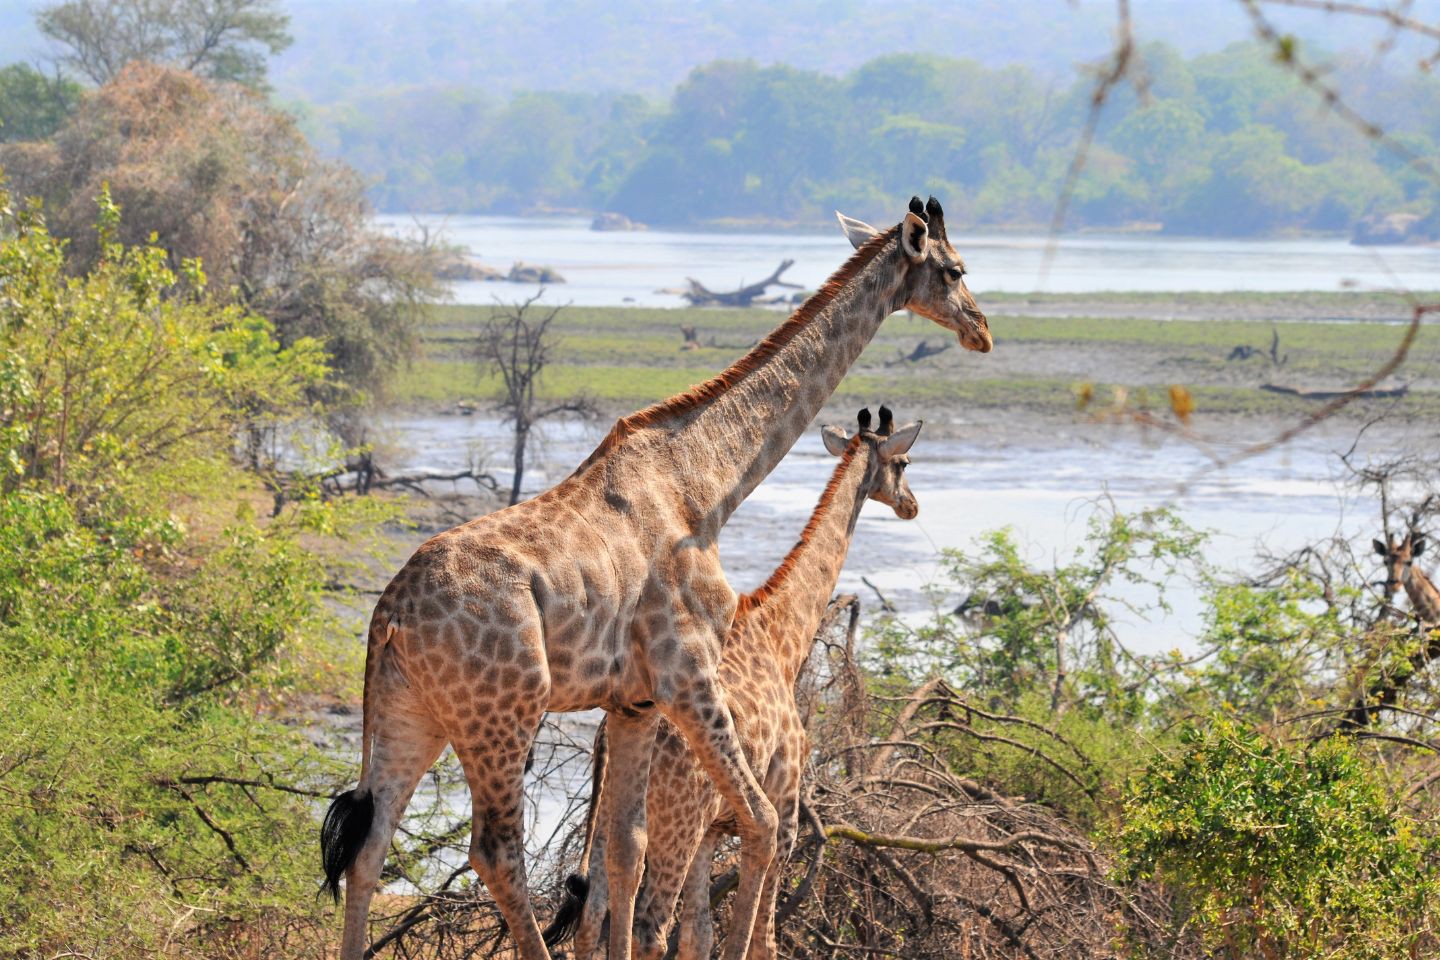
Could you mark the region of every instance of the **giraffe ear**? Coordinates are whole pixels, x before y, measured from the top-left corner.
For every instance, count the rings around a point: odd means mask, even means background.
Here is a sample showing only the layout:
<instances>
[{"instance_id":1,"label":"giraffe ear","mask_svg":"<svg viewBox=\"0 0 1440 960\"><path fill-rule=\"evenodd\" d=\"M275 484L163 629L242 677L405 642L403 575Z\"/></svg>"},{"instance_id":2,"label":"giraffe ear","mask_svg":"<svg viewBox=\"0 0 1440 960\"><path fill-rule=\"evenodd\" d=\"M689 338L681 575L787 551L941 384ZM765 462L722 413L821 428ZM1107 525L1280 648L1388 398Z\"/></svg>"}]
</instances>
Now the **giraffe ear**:
<instances>
[{"instance_id":1,"label":"giraffe ear","mask_svg":"<svg viewBox=\"0 0 1440 960\"><path fill-rule=\"evenodd\" d=\"M913 262L920 262L926 255L929 236L927 223L919 216L912 212L907 212L905 219L901 224L900 237L900 244L902 252Z\"/></svg>"},{"instance_id":2,"label":"giraffe ear","mask_svg":"<svg viewBox=\"0 0 1440 960\"><path fill-rule=\"evenodd\" d=\"M845 451L849 442L849 438L843 428L833 425L826 425L821 429L822 437L825 447L829 453L835 456L841 456Z\"/></svg>"},{"instance_id":3,"label":"giraffe ear","mask_svg":"<svg viewBox=\"0 0 1440 960\"><path fill-rule=\"evenodd\" d=\"M887 459L907 453L913 444L923 424L923 419L906 425L895 430L879 444L879 451L882 457Z\"/></svg>"},{"instance_id":4,"label":"giraffe ear","mask_svg":"<svg viewBox=\"0 0 1440 960\"><path fill-rule=\"evenodd\" d=\"M1412 557L1418 557L1423 553L1426 545L1426 538L1422 536L1418 536L1413 539L1411 553Z\"/></svg>"},{"instance_id":5,"label":"giraffe ear","mask_svg":"<svg viewBox=\"0 0 1440 960\"><path fill-rule=\"evenodd\" d=\"M846 237L851 243L856 250L869 240L878 235L878 231L870 225L836 211L836 216Z\"/></svg>"},{"instance_id":6,"label":"giraffe ear","mask_svg":"<svg viewBox=\"0 0 1440 960\"><path fill-rule=\"evenodd\" d=\"M1388 547L1378 539L1372 539L1372 545L1374 552L1383 557L1387 557L1389 552Z\"/></svg>"}]
</instances>

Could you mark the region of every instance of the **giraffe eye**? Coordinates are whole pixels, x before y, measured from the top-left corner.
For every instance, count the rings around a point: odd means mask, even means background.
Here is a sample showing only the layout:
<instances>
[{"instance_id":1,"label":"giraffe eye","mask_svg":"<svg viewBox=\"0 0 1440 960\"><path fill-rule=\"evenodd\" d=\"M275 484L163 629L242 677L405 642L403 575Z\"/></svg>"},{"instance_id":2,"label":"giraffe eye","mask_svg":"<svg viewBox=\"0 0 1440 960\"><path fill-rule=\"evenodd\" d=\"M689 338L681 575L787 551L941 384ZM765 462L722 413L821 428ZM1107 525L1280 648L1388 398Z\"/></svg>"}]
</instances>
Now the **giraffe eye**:
<instances>
[{"instance_id":1,"label":"giraffe eye","mask_svg":"<svg viewBox=\"0 0 1440 960\"><path fill-rule=\"evenodd\" d=\"M952 282L956 282L963 276L964 270L958 266L952 266L947 268L945 272L948 279Z\"/></svg>"}]
</instances>

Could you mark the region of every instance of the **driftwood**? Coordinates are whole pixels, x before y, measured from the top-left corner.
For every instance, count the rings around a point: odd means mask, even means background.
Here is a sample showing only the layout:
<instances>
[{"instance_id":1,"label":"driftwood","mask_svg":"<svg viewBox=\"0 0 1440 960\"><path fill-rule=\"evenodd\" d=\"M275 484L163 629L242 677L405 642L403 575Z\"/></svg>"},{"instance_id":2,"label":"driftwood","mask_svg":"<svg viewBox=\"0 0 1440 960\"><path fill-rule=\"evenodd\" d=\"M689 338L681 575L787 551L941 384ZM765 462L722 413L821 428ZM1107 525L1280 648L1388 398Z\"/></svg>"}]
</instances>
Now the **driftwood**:
<instances>
[{"instance_id":1,"label":"driftwood","mask_svg":"<svg viewBox=\"0 0 1440 960\"><path fill-rule=\"evenodd\" d=\"M494 476L471 467L450 472L424 470L406 474L388 474L374 463L372 455L367 452L347 460L344 465L316 473L300 471L272 471L262 477L273 498L273 516L278 516L287 503L309 493L317 493L323 500L347 495L364 496L375 490L403 488L427 497L426 483L471 481L479 488L494 494L498 491L498 482Z\"/></svg>"},{"instance_id":2,"label":"driftwood","mask_svg":"<svg viewBox=\"0 0 1440 960\"><path fill-rule=\"evenodd\" d=\"M1405 397L1408 393L1408 384L1393 388L1378 388L1358 391L1338 390L1322 390L1304 389L1271 383L1260 385L1261 390L1278 394L1316 400L1331 400L1343 397L1352 397L1358 399L1383 399Z\"/></svg>"},{"instance_id":3,"label":"driftwood","mask_svg":"<svg viewBox=\"0 0 1440 960\"><path fill-rule=\"evenodd\" d=\"M950 348L950 343L943 343L938 346L931 346L927 340L923 340L908 354L898 350L896 359L887 362L885 366L893 366L905 363L915 363L927 358L944 352Z\"/></svg>"},{"instance_id":4,"label":"driftwood","mask_svg":"<svg viewBox=\"0 0 1440 960\"><path fill-rule=\"evenodd\" d=\"M784 259L770 276L759 282L747 285L730 292L718 292L710 290L694 278L687 278L688 288L680 294L694 306L717 306L748 307L757 302L778 302L778 300L762 300L768 287L775 286L791 289L803 289L802 285L781 281L780 276L794 264L793 259Z\"/></svg>"}]
</instances>

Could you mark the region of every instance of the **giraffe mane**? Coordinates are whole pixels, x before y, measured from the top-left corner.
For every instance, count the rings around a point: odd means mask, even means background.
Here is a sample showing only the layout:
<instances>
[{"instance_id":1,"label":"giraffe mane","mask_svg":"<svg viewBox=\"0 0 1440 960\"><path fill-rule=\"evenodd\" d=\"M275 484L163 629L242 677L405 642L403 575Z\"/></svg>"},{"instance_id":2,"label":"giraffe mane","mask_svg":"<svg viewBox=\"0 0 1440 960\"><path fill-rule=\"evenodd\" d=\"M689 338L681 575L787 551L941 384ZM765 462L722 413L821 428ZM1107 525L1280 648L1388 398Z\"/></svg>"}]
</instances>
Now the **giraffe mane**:
<instances>
[{"instance_id":1,"label":"giraffe mane","mask_svg":"<svg viewBox=\"0 0 1440 960\"><path fill-rule=\"evenodd\" d=\"M838 297L839 293L899 234L897 225L875 235L862 245L785 321L742 357L719 374L685 391L618 420L590 459L609 450L633 432L685 413L724 394L790 342Z\"/></svg>"},{"instance_id":2,"label":"giraffe mane","mask_svg":"<svg viewBox=\"0 0 1440 960\"><path fill-rule=\"evenodd\" d=\"M738 599L736 618L764 604L787 580L794 571L807 547L815 531L830 512L843 477L857 453L863 440L861 434L851 438L797 541L766 581L754 590L741 595Z\"/></svg>"}]
</instances>

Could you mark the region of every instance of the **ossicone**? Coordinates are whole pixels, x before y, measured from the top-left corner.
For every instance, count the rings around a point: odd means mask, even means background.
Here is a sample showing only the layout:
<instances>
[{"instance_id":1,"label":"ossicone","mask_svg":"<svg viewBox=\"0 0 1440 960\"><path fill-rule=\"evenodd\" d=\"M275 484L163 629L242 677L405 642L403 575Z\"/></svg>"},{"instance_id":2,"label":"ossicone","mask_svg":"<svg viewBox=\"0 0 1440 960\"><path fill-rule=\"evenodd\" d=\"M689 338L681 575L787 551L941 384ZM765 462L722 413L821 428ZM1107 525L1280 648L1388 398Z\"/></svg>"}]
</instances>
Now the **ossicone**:
<instances>
[{"instance_id":1,"label":"ossicone","mask_svg":"<svg viewBox=\"0 0 1440 960\"><path fill-rule=\"evenodd\" d=\"M928 199L925 208L929 222L943 239L945 235L944 216L942 208L938 200L932 194Z\"/></svg>"}]
</instances>

